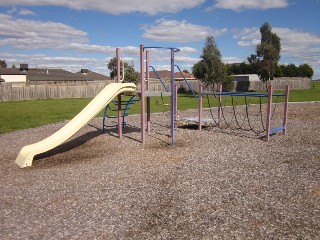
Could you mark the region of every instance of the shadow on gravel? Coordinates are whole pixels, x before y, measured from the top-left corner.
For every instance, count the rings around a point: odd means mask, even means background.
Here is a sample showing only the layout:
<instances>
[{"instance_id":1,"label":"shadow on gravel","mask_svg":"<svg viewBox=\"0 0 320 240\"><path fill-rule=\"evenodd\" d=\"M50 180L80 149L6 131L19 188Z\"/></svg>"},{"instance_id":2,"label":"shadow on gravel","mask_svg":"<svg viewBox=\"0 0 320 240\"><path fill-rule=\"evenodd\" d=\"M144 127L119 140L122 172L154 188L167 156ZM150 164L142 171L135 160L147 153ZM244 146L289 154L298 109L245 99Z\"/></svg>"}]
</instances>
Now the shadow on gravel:
<instances>
[{"instance_id":1,"label":"shadow on gravel","mask_svg":"<svg viewBox=\"0 0 320 240\"><path fill-rule=\"evenodd\" d=\"M101 135L101 131L90 131L92 132L88 132L82 135L64 143L56 147L55 148L44 153L39 154L35 156L34 161L40 160L44 158L50 157L61 153L67 152L82 145L100 135Z\"/></svg>"},{"instance_id":2,"label":"shadow on gravel","mask_svg":"<svg viewBox=\"0 0 320 240\"><path fill-rule=\"evenodd\" d=\"M140 139L137 139L125 134L138 133L136 132L141 132L141 129L137 127L133 126L129 124L128 124L123 128L122 129L122 134L124 135L123 137L139 142L140 142ZM104 133L102 134L107 134L114 137L118 137L118 129L117 127L114 127L106 129ZM102 133L102 130L101 131Z\"/></svg>"}]
</instances>

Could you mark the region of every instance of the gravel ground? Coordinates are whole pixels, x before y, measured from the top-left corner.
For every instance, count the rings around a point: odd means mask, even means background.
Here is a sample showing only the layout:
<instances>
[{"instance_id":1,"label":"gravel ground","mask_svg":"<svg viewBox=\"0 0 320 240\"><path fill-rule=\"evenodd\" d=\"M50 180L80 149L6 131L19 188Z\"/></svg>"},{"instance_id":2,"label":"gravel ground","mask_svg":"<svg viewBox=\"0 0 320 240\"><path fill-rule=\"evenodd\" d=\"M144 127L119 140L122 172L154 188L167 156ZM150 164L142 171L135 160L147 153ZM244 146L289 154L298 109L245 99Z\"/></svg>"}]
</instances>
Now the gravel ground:
<instances>
[{"instance_id":1,"label":"gravel ground","mask_svg":"<svg viewBox=\"0 0 320 240\"><path fill-rule=\"evenodd\" d=\"M246 131L224 130L208 127L200 131L190 128L179 128L176 132L176 147L170 146L169 114L165 113L152 115L152 130L145 145L140 144L140 116L129 116L127 119L130 125L124 129L123 140L117 139L115 129L101 135L101 119L93 120L69 141L53 150L38 156L31 167L20 169L14 162L19 150L25 145L38 141L51 134L63 126L65 122L0 135L0 178L1 184L0 207L0 239L320 239L320 103L289 104L289 122L287 135L275 134L267 144L256 135ZM180 116L196 116L196 111L180 112ZM279 114L275 113L275 121L281 121Z\"/></svg>"}]
</instances>

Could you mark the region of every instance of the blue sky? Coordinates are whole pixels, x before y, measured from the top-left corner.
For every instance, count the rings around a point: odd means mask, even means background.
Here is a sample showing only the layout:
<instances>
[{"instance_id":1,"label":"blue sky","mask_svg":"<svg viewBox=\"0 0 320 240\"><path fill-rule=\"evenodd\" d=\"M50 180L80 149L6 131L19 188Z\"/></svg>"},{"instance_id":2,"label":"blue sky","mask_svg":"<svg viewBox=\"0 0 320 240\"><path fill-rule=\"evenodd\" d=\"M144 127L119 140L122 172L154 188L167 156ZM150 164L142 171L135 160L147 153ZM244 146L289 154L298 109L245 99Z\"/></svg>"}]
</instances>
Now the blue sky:
<instances>
[{"instance_id":1,"label":"blue sky","mask_svg":"<svg viewBox=\"0 0 320 240\"><path fill-rule=\"evenodd\" d=\"M116 47L121 48L121 57L139 69L139 45L152 46L177 47L182 50L176 54L176 63L183 69L190 69L199 59L207 35L213 35L221 52L223 61L227 63L242 62L251 54L255 52L255 46L260 40L260 34L259 29L264 22L269 22L273 30L281 39L282 50L280 63L285 64L291 63L298 64L309 63L313 68L315 73L313 79L320 79L320 0L160 0L147 1L135 0L90 0L0 0L0 59L5 59L9 67L13 64L28 63L30 67L51 68L61 68L74 72L85 68L108 75L107 62L114 56ZM167 51L151 50L151 64L158 69L169 69L169 55Z\"/></svg>"}]
</instances>

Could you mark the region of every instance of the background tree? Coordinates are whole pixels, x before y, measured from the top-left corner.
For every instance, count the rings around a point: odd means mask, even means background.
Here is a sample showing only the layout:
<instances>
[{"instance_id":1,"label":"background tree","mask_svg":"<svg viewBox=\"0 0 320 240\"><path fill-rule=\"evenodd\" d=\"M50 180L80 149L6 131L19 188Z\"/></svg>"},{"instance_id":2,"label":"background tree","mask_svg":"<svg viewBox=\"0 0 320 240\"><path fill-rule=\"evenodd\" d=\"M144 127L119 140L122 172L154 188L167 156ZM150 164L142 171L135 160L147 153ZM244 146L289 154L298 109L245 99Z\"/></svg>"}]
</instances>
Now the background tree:
<instances>
[{"instance_id":1,"label":"background tree","mask_svg":"<svg viewBox=\"0 0 320 240\"><path fill-rule=\"evenodd\" d=\"M5 60L1 60L0 58L0 67L3 68L7 68L7 64Z\"/></svg>"},{"instance_id":2,"label":"background tree","mask_svg":"<svg viewBox=\"0 0 320 240\"><path fill-rule=\"evenodd\" d=\"M281 70L283 74L282 76L287 77L305 77L310 78L313 76L314 72L312 67L308 64L302 64L298 66L292 63L284 65L280 65Z\"/></svg>"},{"instance_id":3,"label":"background tree","mask_svg":"<svg viewBox=\"0 0 320 240\"><path fill-rule=\"evenodd\" d=\"M274 76L275 78L279 78L284 76L282 69L280 65L276 65L275 67L275 71Z\"/></svg>"},{"instance_id":4,"label":"background tree","mask_svg":"<svg viewBox=\"0 0 320 240\"><path fill-rule=\"evenodd\" d=\"M128 82L135 83L136 85L138 84L140 80L140 76L139 72L135 71L134 66L133 64L129 65L128 65L126 69L125 67L125 74L123 82Z\"/></svg>"},{"instance_id":5,"label":"background tree","mask_svg":"<svg viewBox=\"0 0 320 240\"><path fill-rule=\"evenodd\" d=\"M108 64L108 68L110 71L110 77L113 81L117 76L117 60L115 57L111 59L110 60ZM126 69L128 67L128 63L124 62L124 68ZM122 63L121 66L122 68Z\"/></svg>"},{"instance_id":6,"label":"background tree","mask_svg":"<svg viewBox=\"0 0 320 240\"><path fill-rule=\"evenodd\" d=\"M272 80L275 74L276 68L280 59L281 43L280 44L281 39L277 35L277 34L272 32L272 29L268 22L266 22L260 27L261 39L261 43L256 46L256 55L252 54L248 57L248 61L256 66L258 74L261 80L265 82L265 81Z\"/></svg>"},{"instance_id":7,"label":"background tree","mask_svg":"<svg viewBox=\"0 0 320 240\"><path fill-rule=\"evenodd\" d=\"M284 65L280 65L280 66L285 77L297 77L298 73L298 71L296 70L298 70L296 65L291 63L291 64Z\"/></svg>"},{"instance_id":8,"label":"background tree","mask_svg":"<svg viewBox=\"0 0 320 240\"><path fill-rule=\"evenodd\" d=\"M299 64L298 70L299 76L302 77L312 78L312 77L314 73L313 69L310 65L306 64L301 64L300 66Z\"/></svg>"},{"instance_id":9,"label":"background tree","mask_svg":"<svg viewBox=\"0 0 320 240\"><path fill-rule=\"evenodd\" d=\"M221 54L218 48L213 36L207 36L205 44L202 51L201 60L194 65L192 69L192 72L196 78L200 80L207 86L214 83L222 83L226 87L230 85L224 83L232 81L227 76L226 72L226 68L221 59ZM227 91L229 89L224 89Z\"/></svg>"},{"instance_id":10,"label":"background tree","mask_svg":"<svg viewBox=\"0 0 320 240\"><path fill-rule=\"evenodd\" d=\"M129 64L126 62L123 63L124 69L124 81L122 82L132 82L136 84L139 82L139 73L136 71L135 71L133 63L131 64ZM110 71L110 77L113 81L117 76L117 63L116 58L112 58L109 62L108 64L108 68ZM121 67L122 69L122 65L121 63ZM122 74L122 70L121 68L121 72Z\"/></svg>"},{"instance_id":11,"label":"background tree","mask_svg":"<svg viewBox=\"0 0 320 240\"><path fill-rule=\"evenodd\" d=\"M254 64L253 64L242 62L243 63L238 63L228 64L226 65L227 69L227 74L229 75L246 74L256 74L257 72L256 68L255 68Z\"/></svg>"}]
</instances>

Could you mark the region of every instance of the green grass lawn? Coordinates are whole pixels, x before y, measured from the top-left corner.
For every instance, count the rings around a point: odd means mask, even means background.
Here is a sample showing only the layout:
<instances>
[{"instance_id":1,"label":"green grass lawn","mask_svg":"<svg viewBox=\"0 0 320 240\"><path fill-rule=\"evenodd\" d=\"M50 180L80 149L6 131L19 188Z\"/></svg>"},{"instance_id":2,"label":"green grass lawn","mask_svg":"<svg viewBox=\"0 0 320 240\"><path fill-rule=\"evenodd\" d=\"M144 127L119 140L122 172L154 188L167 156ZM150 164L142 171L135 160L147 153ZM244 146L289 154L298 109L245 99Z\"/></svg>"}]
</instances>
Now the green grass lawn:
<instances>
[{"instance_id":1,"label":"green grass lawn","mask_svg":"<svg viewBox=\"0 0 320 240\"><path fill-rule=\"evenodd\" d=\"M18 130L35 127L65 120L71 119L85 107L92 99L49 99L47 100L17 101L15 102L0 102L0 133L6 133ZM291 90L289 100L291 102L320 101L320 82L313 82L311 88L307 90ZM179 94L178 101L178 109L181 110L194 109L198 108L198 101L190 94ZM165 97L162 99L158 97L156 98L151 98L151 108L152 112L162 112L170 110L170 97ZM140 102L135 103L129 111L129 114L136 114L140 113ZM223 105L231 105L231 98L223 96ZM211 96L210 99L210 104L213 106L217 106L217 99ZM244 104L244 97L236 99L237 104ZM258 103L259 99L257 98L250 99L250 103ZM203 106L208 108L207 100L205 97L203 100ZM99 117L104 116L102 112L97 116Z\"/></svg>"}]
</instances>

